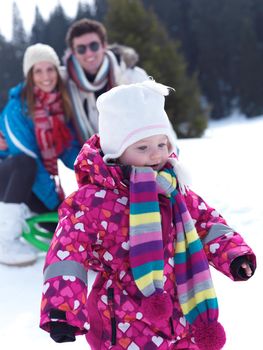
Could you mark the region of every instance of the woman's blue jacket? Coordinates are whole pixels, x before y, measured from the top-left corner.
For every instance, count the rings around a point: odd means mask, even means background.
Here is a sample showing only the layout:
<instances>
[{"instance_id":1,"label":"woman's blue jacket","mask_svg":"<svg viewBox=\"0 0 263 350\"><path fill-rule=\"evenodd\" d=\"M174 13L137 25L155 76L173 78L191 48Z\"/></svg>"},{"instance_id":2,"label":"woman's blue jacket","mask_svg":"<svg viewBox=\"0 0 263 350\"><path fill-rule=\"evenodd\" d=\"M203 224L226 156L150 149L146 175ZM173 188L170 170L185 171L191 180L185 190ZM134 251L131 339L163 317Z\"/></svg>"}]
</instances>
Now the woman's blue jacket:
<instances>
[{"instance_id":1,"label":"woman's blue jacket","mask_svg":"<svg viewBox=\"0 0 263 350\"><path fill-rule=\"evenodd\" d=\"M52 178L42 162L40 152L35 135L34 128L33 119L28 115L27 108L24 104L22 105L21 95L24 84L24 82L9 90L9 99L0 116L0 130L3 134L9 148L5 151L0 151L0 159L23 153L35 159L37 164L37 174L32 189L36 196L44 203L46 207L52 210L56 208L60 204L60 200L56 191L54 179ZM72 136L72 141L69 147L60 155L59 159L69 168L73 169L74 162L80 150L80 146L73 129L71 123L68 123Z\"/></svg>"}]
</instances>

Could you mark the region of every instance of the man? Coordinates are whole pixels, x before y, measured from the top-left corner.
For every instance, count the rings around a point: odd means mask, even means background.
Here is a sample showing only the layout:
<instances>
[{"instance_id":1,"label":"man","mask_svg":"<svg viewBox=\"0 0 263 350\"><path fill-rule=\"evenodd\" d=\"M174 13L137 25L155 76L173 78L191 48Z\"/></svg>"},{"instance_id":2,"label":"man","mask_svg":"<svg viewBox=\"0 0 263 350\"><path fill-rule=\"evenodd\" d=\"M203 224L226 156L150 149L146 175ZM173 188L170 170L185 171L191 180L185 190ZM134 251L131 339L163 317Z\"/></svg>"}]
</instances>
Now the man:
<instances>
[{"instance_id":1,"label":"man","mask_svg":"<svg viewBox=\"0 0 263 350\"><path fill-rule=\"evenodd\" d=\"M98 114L96 106L96 100L98 96L117 85L134 83L148 79L146 72L142 69L136 66L138 59L138 55L132 48L119 45L107 46L107 33L105 28L102 23L85 18L77 21L72 24L67 33L66 38L67 44L69 49L65 58L65 64L67 72L67 80L75 115L75 126L79 139L82 144L92 135L98 132Z\"/></svg>"}]
</instances>

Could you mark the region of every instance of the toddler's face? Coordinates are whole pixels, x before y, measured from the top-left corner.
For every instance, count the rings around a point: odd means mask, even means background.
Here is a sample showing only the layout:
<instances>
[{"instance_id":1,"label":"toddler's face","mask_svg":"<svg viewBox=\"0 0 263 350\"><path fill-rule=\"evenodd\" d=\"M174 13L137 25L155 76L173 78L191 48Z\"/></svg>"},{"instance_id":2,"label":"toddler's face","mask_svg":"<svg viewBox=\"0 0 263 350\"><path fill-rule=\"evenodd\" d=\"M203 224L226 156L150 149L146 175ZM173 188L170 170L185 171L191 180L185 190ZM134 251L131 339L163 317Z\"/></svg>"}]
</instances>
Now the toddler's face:
<instances>
[{"instance_id":1,"label":"toddler's face","mask_svg":"<svg viewBox=\"0 0 263 350\"><path fill-rule=\"evenodd\" d=\"M170 154L169 151L169 142L167 136L163 135L155 135L143 139L133 144L126 149L119 159L120 163L124 165L143 166L148 166L152 167L156 171L160 170L165 164Z\"/></svg>"}]
</instances>

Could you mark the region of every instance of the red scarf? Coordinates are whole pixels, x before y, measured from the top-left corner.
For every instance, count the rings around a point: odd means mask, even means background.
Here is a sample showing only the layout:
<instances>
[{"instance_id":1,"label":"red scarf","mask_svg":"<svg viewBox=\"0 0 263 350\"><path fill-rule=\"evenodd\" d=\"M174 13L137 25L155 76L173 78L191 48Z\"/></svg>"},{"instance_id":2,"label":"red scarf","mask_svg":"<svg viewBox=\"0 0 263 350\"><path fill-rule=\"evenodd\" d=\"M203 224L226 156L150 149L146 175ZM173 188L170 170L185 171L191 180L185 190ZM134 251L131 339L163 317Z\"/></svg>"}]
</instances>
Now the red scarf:
<instances>
[{"instance_id":1,"label":"red scarf","mask_svg":"<svg viewBox=\"0 0 263 350\"><path fill-rule=\"evenodd\" d=\"M58 168L57 161L62 152L69 147L71 139L72 139L70 131L65 122L64 111L63 111L61 94L58 92L45 92L34 86L35 105L34 108L34 123L36 140L39 147L42 159L45 167L50 174L55 176L58 175Z\"/></svg>"}]
</instances>

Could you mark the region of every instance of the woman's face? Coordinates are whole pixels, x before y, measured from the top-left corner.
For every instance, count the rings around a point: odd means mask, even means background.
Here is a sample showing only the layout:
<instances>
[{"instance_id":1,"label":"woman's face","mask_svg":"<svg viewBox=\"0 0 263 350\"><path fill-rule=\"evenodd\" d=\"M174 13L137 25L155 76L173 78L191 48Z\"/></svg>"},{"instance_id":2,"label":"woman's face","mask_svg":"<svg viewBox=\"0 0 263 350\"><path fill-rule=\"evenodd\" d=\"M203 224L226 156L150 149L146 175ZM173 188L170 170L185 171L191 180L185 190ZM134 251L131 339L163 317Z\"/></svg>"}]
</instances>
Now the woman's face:
<instances>
[{"instance_id":1,"label":"woman's face","mask_svg":"<svg viewBox=\"0 0 263 350\"><path fill-rule=\"evenodd\" d=\"M58 80L58 73L56 68L52 63L45 61L44 61L34 64L32 71L33 75L33 79L34 85L40 89L45 92L52 92L56 87Z\"/></svg>"}]
</instances>

